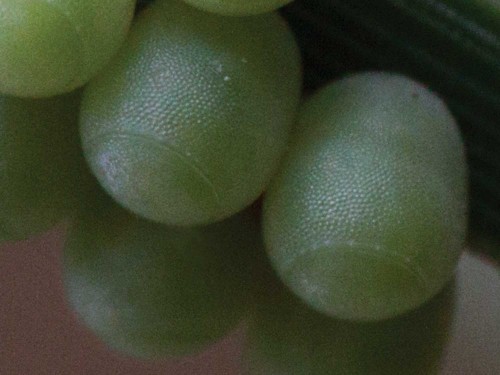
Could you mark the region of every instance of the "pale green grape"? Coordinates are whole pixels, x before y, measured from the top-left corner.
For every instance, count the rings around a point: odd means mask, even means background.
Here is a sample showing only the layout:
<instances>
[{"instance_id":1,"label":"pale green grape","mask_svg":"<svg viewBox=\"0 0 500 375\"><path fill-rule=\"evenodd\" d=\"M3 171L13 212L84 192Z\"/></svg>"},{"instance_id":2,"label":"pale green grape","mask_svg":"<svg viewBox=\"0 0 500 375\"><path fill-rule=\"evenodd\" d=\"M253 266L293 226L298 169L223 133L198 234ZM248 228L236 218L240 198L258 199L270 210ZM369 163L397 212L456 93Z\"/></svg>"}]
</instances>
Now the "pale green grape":
<instances>
[{"instance_id":1,"label":"pale green grape","mask_svg":"<svg viewBox=\"0 0 500 375\"><path fill-rule=\"evenodd\" d=\"M244 213L212 226L177 229L146 221L130 214L118 206L100 202L88 206L88 212L77 221L70 232L65 246L64 263L65 286L70 303L89 328L112 348L131 355L147 358L188 354L201 350L233 329L244 316L249 306L251 288L250 279L252 257L261 245L258 240L258 227L255 219Z\"/></svg>"},{"instance_id":2,"label":"pale green grape","mask_svg":"<svg viewBox=\"0 0 500 375\"><path fill-rule=\"evenodd\" d=\"M44 97L68 92L84 84L102 68L116 52L126 36L134 12L135 0L0 0L0 93L24 97Z\"/></svg>"},{"instance_id":3,"label":"pale green grape","mask_svg":"<svg viewBox=\"0 0 500 375\"><path fill-rule=\"evenodd\" d=\"M257 198L261 194L274 172L285 147L300 95L301 78L299 53L291 32L277 14L240 18L223 17L204 13L176 0L163 0L142 11L125 46L116 58L85 90L81 115L81 132L86 158L103 187L122 205L146 218L167 224L186 225L214 222L238 212Z\"/></svg>"},{"instance_id":4,"label":"pale green grape","mask_svg":"<svg viewBox=\"0 0 500 375\"><path fill-rule=\"evenodd\" d=\"M304 104L289 152L277 177L273 180L264 202L264 238L272 262L285 283L317 310L335 317L357 320L377 320L392 317L419 306L437 293L451 277L464 244L466 228L467 178L463 145L456 124L443 102L421 85L401 76L381 73L367 73L346 78L323 89Z\"/></svg>"},{"instance_id":5,"label":"pale green grape","mask_svg":"<svg viewBox=\"0 0 500 375\"><path fill-rule=\"evenodd\" d=\"M194 6L207 11L225 15L235 15L239 16L248 15L253 15L272 11L293 1L294 0L183 0L186 2Z\"/></svg>"},{"instance_id":6,"label":"pale green grape","mask_svg":"<svg viewBox=\"0 0 500 375\"><path fill-rule=\"evenodd\" d=\"M267 301L261 306L253 321L249 325L243 359L243 375L417 375L438 375L440 359L447 341L454 310L455 295L452 286L448 288L423 307L397 318L378 323L353 323L332 319L309 309L299 301L287 293L269 296Z\"/></svg>"},{"instance_id":7,"label":"pale green grape","mask_svg":"<svg viewBox=\"0 0 500 375\"><path fill-rule=\"evenodd\" d=\"M78 132L78 108L80 96L78 93L44 100L22 99L0 96L0 241L25 239L31 235L48 229L59 221L74 214L78 208L82 192L89 180L79 143Z\"/></svg>"}]
</instances>

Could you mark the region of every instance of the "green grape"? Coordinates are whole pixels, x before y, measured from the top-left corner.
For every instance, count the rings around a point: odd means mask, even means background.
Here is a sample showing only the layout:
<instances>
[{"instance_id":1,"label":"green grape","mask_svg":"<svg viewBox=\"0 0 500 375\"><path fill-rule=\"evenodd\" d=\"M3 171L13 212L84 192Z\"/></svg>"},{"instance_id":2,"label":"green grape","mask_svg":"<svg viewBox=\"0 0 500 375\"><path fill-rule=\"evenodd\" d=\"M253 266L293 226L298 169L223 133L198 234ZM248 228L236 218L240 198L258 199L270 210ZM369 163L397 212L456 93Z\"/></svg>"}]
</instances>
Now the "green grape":
<instances>
[{"instance_id":1,"label":"green grape","mask_svg":"<svg viewBox=\"0 0 500 375\"><path fill-rule=\"evenodd\" d=\"M272 263L286 284L315 309L338 318L357 320L378 320L392 317L419 306L439 292L452 275L464 244L467 210L466 166L462 141L454 120L442 101L420 84L402 76L382 73L365 73L346 78L323 89L304 104L290 150L278 175L273 181L264 202L264 238Z\"/></svg>"},{"instance_id":2,"label":"green grape","mask_svg":"<svg viewBox=\"0 0 500 375\"><path fill-rule=\"evenodd\" d=\"M275 296L260 307L254 319L249 325L243 358L243 375L382 375L438 375L440 359L448 339L455 303L455 290L451 285L427 304L416 310L397 318L375 323L357 323L335 320L311 310L287 293Z\"/></svg>"},{"instance_id":3,"label":"green grape","mask_svg":"<svg viewBox=\"0 0 500 375\"><path fill-rule=\"evenodd\" d=\"M74 214L79 205L78 201L87 181L85 172L86 166L79 146L78 127L78 118L79 92L64 96L35 100L0 96L0 241L25 239L31 235L36 234L48 229L59 221Z\"/></svg>"},{"instance_id":4,"label":"green grape","mask_svg":"<svg viewBox=\"0 0 500 375\"><path fill-rule=\"evenodd\" d=\"M186 2L203 10L224 15L234 15L238 16L249 15L253 15L272 11L293 1L294 0L183 0Z\"/></svg>"},{"instance_id":5,"label":"green grape","mask_svg":"<svg viewBox=\"0 0 500 375\"><path fill-rule=\"evenodd\" d=\"M72 306L90 329L112 348L136 357L155 358L164 356L189 354L201 350L233 329L246 313L251 289L249 264L259 245L257 221L245 212L225 221L205 227L185 228L173 228L143 220L114 205L99 202L89 207L88 213L82 216L70 230L64 252L64 278L68 298Z\"/></svg>"},{"instance_id":6,"label":"green grape","mask_svg":"<svg viewBox=\"0 0 500 375\"><path fill-rule=\"evenodd\" d=\"M261 194L274 172L285 148L289 132L299 101L301 81L299 52L292 35L285 23L277 14L240 18L224 17L207 14L176 0L163 0L142 11L125 46L114 61L85 90L81 115L81 132L85 155L94 173L103 186L119 203L143 217L166 224L185 225L210 223L232 215L247 206Z\"/></svg>"},{"instance_id":7,"label":"green grape","mask_svg":"<svg viewBox=\"0 0 500 375\"><path fill-rule=\"evenodd\" d=\"M133 16L136 0L0 0L0 93L24 97L43 97L66 93L84 84L102 68L115 53L124 40Z\"/></svg>"}]
</instances>

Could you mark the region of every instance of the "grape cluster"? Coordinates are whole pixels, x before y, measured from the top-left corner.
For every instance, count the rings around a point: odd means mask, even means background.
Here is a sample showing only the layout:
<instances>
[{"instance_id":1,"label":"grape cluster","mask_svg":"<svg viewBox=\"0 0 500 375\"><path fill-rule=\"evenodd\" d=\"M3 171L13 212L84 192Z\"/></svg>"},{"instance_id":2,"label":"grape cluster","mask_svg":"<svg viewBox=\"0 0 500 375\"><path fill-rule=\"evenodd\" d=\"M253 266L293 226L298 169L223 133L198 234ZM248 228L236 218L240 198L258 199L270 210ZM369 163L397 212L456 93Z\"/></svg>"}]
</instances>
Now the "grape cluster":
<instances>
[{"instance_id":1,"label":"grape cluster","mask_svg":"<svg viewBox=\"0 0 500 375\"><path fill-rule=\"evenodd\" d=\"M111 347L134 356L153 358L197 352L218 339L245 320L248 332L243 368L248 375L433 373L445 339L453 305L451 279L465 240L467 208L467 173L462 141L454 119L440 99L421 84L399 74L376 72L354 74L331 84L301 101L302 72L300 54L290 29L275 10L290 0L159 0L143 3L134 20L134 0L0 0L0 208L0 238L6 241L24 239L68 218L70 223L64 253L64 277L68 301L88 327Z\"/></svg>"}]
</instances>

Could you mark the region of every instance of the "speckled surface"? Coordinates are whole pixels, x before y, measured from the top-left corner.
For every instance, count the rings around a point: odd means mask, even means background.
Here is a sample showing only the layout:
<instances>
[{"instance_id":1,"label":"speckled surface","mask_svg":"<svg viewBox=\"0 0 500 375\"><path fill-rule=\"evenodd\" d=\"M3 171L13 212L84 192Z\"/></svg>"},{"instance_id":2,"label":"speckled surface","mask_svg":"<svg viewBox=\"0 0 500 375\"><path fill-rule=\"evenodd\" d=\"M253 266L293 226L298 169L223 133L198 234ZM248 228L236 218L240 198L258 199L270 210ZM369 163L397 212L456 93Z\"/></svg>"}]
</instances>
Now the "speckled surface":
<instances>
[{"instance_id":1,"label":"speckled surface","mask_svg":"<svg viewBox=\"0 0 500 375\"><path fill-rule=\"evenodd\" d=\"M288 152L264 199L264 237L269 254L276 269L288 285L315 309L344 319L375 320L390 317L417 306L437 293L450 278L465 240L467 210L467 176L464 151L456 124L443 103L423 86L402 76L390 74L365 73L347 78L323 89L303 104Z\"/></svg>"},{"instance_id":2,"label":"speckled surface","mask_svg":"<svg viewBox=\"0 0 500 375\"><path fill-rule=\"evenodd\" d=\"M91 83L83 94L81 131L84 150L94 172L106 190L125 206L149 219L169 224L180 225L209 223L229 216L249 205L261 194L274 172L283 153L299 100L301 84L299 52L291 33L277 14L260 15L242 20L206 14L177 1L164 1L142 11L124 48L105 72Z\"/></svg>"}]
</instances>

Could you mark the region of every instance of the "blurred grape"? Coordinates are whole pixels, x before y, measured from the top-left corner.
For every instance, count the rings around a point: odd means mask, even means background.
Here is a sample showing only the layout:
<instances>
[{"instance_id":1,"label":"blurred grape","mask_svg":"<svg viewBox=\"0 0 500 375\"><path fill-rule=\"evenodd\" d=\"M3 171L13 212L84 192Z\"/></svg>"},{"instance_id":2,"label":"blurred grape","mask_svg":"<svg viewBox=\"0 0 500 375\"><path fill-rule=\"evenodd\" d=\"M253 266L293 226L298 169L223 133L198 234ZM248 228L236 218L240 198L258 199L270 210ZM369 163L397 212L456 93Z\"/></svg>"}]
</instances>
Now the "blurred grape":
<instances>
[{"instance_id":1,"label":"blurred grape","mask_svg":"<svg viewBox=\"0 0 500 375\"><path fill-rule=\"evenodd\" d=\"M441 293L427 304L416 310L395 319L374 323L353 323L329 318L310 309L289 292L283 289L273 294L268 294L249 327L243 362L243 375L332 375L336 374L349 375L425 375L438 374L440 359L447 341L454 310L454 288L451 284Z\"/></svg>"},{"instance_id":2,"label":"blurred grape","mask_svg":"<svg viewBox=\"0 0 500 375\"><path fill-rule=\"evenodd\" d=\"M40 1L24 0L0 0L0 17L2 29L0 36L0 93L24 97L45 97L67 93L83 85L101 69L116 52L124 40L131 22L136 0L44 0Z\"/></svg>"},{"instance_id":3,"label":"blurred grape","mask_svg":"<svg viewBox=\"0 0 500 375\"><path fill-rule=\"evenodd\" d=\"M75 215L82 203L83 193L90 181L89 175L79 142L78 131L78 108L80 101L80 93L74 93L64 96L37 100L0 96L0 241L25 239L32 235L43 232L62 220Z\"/></svg>"},{"instance_id":4,"label":"blurred grape","mask_svg":"<svg viewBox=\"0 0 500 375\"><path fill-rule=\"evenodd\" d=\"M64 270L67 295L72 306L88 327L112 348L133 356L152 358L192 354L221 338L234 328L247 312L251 302L251 264L254 254L260 246L257 224L250 214L244 213L220 223L209 226L184 229L172 228L146 221L134 216L102 197L75 223L68 236L64 254Z\"/></svg>"}]
</instances>

